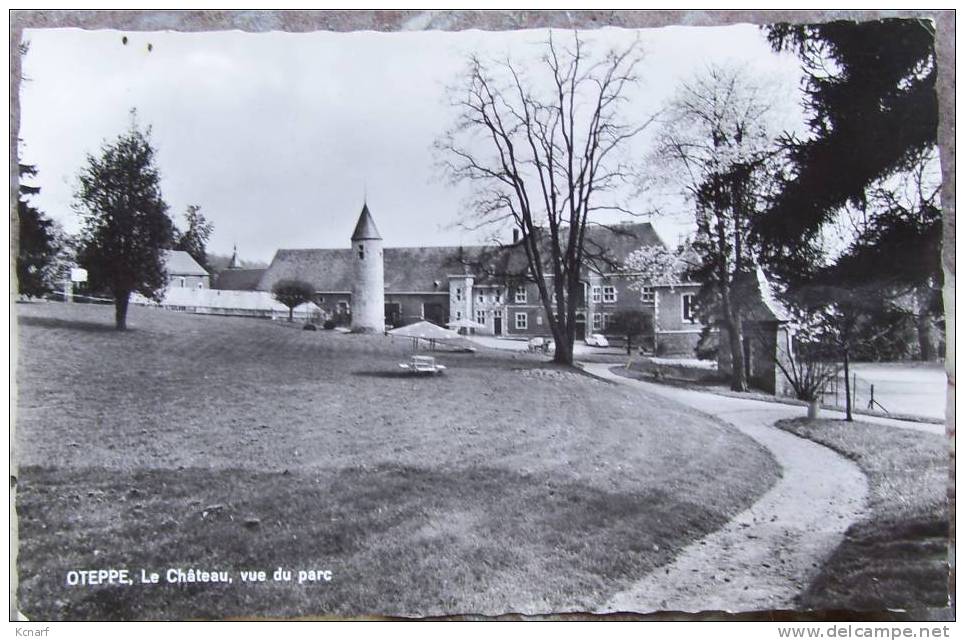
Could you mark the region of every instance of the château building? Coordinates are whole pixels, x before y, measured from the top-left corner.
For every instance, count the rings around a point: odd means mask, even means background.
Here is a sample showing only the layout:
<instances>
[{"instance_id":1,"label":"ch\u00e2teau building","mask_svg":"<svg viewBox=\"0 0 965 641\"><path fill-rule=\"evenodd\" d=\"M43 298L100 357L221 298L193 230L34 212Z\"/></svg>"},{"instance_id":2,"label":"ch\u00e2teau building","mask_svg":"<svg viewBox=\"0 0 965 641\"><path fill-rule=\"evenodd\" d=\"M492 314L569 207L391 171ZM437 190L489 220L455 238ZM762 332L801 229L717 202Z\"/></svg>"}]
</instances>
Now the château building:
<instances>
[{"instance_id":1,"label":"ch\u00e2teau building","mask_svg":"<svg viewBox=\"0 0 965 641\"><path fill-rule=\"evenodd\" d=\"M528 271L524 248L518 239L506 246L488 245L435 247L386 247L366 203L345 249L279 249L256 287L269 293L278 280L297 279L311 283L316 293L315 302L327 316L349 320L355 331L377 331L425 319L444 327L448 322L467 319L479 324L474 333L508 337L547 336L551 334L536 284ZM653 316L659 352L693 355L702 327L692 307L699 284L688 282L640 288L630 287L638 278L621 267L630 253L644 246L664 244L649 222L587 227L585 245L588 256L576 315L578 340L595 333L611 334L611 316L622 309L640 310Z\"/></svg>"}]
</instances>

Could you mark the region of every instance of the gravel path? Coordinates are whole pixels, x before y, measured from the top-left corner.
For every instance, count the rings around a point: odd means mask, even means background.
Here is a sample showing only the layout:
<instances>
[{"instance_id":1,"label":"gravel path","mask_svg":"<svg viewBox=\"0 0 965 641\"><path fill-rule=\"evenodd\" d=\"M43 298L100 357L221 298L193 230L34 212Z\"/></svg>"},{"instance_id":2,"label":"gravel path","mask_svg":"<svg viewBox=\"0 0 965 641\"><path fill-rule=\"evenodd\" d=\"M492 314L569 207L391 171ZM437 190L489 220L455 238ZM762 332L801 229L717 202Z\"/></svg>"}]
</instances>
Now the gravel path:
<instances>
[{"instance_id":1,"label":"gravel path","mask_svg":"<svg viewBox=\"0 0 965 641\"><path fill-rule=\"evenodd\" d=\"M611 364L582 364L590 374L672 399L726 421L768 448L782 468L782 478L750 508L744 511L719 530L685 548L674 561L642 579L628 589L613 596L599 612L704 611L747 611L794 608L793 597L802 590L841 541L845 530L863 514L868 492L867 479L855 464L827 448L772 427L777 420L803 415L804 408L723 396L654 384L618 376L609 371Z\"/></svg>"}]
</instances>

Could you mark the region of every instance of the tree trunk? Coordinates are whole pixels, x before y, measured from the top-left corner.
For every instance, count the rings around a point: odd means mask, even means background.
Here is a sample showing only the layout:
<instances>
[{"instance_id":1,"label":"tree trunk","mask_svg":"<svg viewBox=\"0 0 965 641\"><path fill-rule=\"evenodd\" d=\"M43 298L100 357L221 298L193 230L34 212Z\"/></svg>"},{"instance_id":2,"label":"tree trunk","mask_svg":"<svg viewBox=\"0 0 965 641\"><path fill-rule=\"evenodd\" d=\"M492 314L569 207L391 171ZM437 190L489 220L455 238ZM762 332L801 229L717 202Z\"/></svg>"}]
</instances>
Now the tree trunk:
<instances>
[{"instance_id":1,"label":"tree trunk","mask_svg":"<svg viewBox=\"0 0 965 641\"><path fill-rule=\"evenodd\" d=\"M559 327L559 333L561 336L562 340L556 340L556 347L553 359L555 363L566 365L572 365L574 358L573 349L575 337L575 326L572 324L568 324L564 327Z\"/></svg>"},{"instance_id":2,"label":"tree trunk","mask_svg":"<svg viewBox=\"0 0 965 641\"><path fill-rule=\"evenodd\" d=\"M575 325L576 307L578 303L577 288L580 281L576 280L575 284L571 282L566 284L567 298L562 298L560 289L556 289L558 302L555 311L551 304L551 298L544 296L542 298L543 309L552 332L556 346L553 358L553 362L564 365L572 365L574 360ZM554 279L554 289L556 288L557 278L561 278L558 273ZM554 320L554 312L558 314Z\"/></svg>"},{"instance_id":3,"label":"tree trunk","mask_svg":"<svg viewBox=\"0 0 965 641\"><path fill-rule=\"evenodd\" d=\"M572 345L566 345L566 343L557 344L553 361L558 364L569 365L573 365L573 354Z\"/></svg>"},{"instance_id":4,"label":"tree trunk","mask_svg":"<svg viewBox=\"0 0 965 641\"><path fill-rule=\"evenodd\" d=\"M935 353L933 335L933 325L930 315L926 312L922 312L915 318L916 324L917 335L919 346L919 359L923 361L930 361L935 360L936 355Z\"/></svg>"},{"instance_id":5,"label":"tree trunk","mask_svg":"<svg viewBox=\"0 0 965 641\"><path fill-rule=\"evenodd\" d=\"M746 375L743 348L743 338L740 320L732 318L727 318L726 325L728 332L728 341L731 354L731 363L732 367L731 378L731 389L734 391L744 392L748 391L748 385Z\"/></svg>"},{"instance_id":6,"label":"tree trunk","mask_svg":"<svg viewBox=\"0 0 965 641\"><path fill-rule=\"evenodd\" d=\"M130 292L124 292L115 295L115 326L117 330L126 330L127 328L126 318L128 309Z\"/></svg>"},{"instance_id":7,"label":"tree trunk","mask_svg":"<svg viewBox=\"0 0 965 641\"><path fill-rule=\"evenodd\" d=\"M289 315L288 322L293 322L293 313L294 307L289 307Z\"/></svg>"},{"instance_id":8,"label":"tree trunk","mask_svg":"<svg viewBox=\"0 0 965 641\"><path fill-rule=\"evenodd\" d=\"M843 355L843 361L845 385L846 405L846 421L851 422L853 421L852 407L852 399L850 379L849 366L850 362L849 357L849 350L845 347Z\"/></svg>"}]
</instances>

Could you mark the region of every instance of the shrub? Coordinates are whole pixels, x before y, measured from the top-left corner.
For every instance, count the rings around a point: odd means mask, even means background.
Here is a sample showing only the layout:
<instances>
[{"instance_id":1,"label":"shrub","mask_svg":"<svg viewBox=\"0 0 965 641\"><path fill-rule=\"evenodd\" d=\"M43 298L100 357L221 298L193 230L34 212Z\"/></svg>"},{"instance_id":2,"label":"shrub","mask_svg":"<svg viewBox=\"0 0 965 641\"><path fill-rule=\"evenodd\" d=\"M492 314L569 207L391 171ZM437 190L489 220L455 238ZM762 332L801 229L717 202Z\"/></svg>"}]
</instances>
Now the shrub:
<instances>
[{"instance_id":1,"label":"shrub","mask_svg":"<svg viewBox=\"0 0 965 641\"><path fill-rule=\"evenodd\" d=\"M703 360L717 360L719 345L719 335L715 332L710 331L710 326L705 326L701 333L698 343L695 349L695 353L698 359Z\"/></svg>"},{"instance_id":2,"label":"shrub","mask_svg":"<svg viewBox=\"0 0 965 641\"><path fill-rule=\"evenodd\" d=\"M323 325L323 329L328 330L333 330L336 326L336 321L333 319L328 319L324 321Z\"/></svg>"}]
</instances>

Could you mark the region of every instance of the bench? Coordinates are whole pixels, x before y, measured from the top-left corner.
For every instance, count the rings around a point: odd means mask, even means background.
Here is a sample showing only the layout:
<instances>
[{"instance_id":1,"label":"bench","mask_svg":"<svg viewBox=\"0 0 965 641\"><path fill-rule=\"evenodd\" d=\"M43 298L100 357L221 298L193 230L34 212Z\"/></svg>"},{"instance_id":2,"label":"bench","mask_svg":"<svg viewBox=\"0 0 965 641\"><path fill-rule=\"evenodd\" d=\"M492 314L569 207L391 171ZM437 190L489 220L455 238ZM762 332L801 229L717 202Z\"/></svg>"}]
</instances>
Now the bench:
<instances>
[{"instance_id":1,"label":"bench","mask_svg":"<svg viewBox=\"0 0 965 641\"><path fill-rule=\"evenodd\" d=\"M435 362L435 358L430 356L412 356L409 362L399 364L400 368L416 373L430 373L435 374L443 372L446 368L442 365Z\"/></svg>"}]
</instances>

